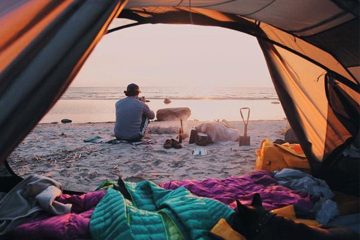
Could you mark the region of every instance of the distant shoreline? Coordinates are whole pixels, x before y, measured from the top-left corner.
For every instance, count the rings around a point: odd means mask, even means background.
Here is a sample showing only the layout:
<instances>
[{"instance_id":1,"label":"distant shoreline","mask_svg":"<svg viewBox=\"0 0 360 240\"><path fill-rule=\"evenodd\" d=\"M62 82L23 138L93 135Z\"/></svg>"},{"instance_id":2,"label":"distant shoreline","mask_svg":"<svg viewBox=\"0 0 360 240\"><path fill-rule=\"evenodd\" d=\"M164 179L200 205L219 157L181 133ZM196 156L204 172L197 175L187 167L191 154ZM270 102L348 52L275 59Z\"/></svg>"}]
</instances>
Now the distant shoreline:
<instances>
[{"instance_id":1,"label":"distant shoreline","mask_svg":"<svg viewBox=\"0 0 360 240\"><path fill-rule=\"evenodd\" d=\"M240 108L244 107L248 107L251 109L250 120L281 120L285 118L284 112L280 104L273 104L274 100L267 99L265 100L211 100L207 99L199 100L185 100L171 99L171 104L164 104L163 99L150 99L150 102L147 103L151 109L155 112L160 109L166 108L187 107L191 109L191 115L189 119L205 121L210 121L220 119L225 119L229 121L236 121L241 120L240 112ZM102 122L115 121L115 104L116 100L59 100L51 110L44 117L40 122L58 122L65 118L73 120L75 122L81 123L88 122Z\"/></svg>"},{"instance_id":2,"label":"distant shoreline","mask_svg":"<svg viewBox=\"0 0 360 240\"><path fill-rule=\"evenodd\" d=\"M263 100L279 100L278 97L166 97L172 100L256 100L254 101ZM115 98L90 98L86 99L76 98L71 98L69 97L60 99L65 101L68 100L90 100L88 101L95 100L118 100L121 98L125 97L124 95L123 97ZM147 100L164 100L165 97L149 97L149 98L145 96Z\"/></svg>"},{"instance_id":3,"label":"distant shoreline","mask_svg":"<svg viewBox=\"0 0 360 240\"><path fill-rule=\"evenodd\" d=\"M200 100L205 99L222 100L222 99L229 100L233 99L248 100L254 100L269 99L274 100L278 99L275 89L272 87L218 87L214 88L194 87L185 86L181 87L162 87L155 86L151 87L141 87L141 95L149 99L162 99L167 98L181 100L192 100L198 99ZM123 92L126 87L70 87L60 99L64 100L68 99L85 100L95 99L100 100L113 100L125 97Z\"/></svg>"},{"instance_id":4,"label":"distant shoreline","mask_svg":"<svg viewBox=\"0 0 360 240\"><path fill-rule=\"evenodd\" d=\"M111 121L93 122L81 122L61 123L61 120L54 122L41 122L37 124L40 125L55 125L59 124L64 125L77 125L96 124L115 124L115 121ZM286 118L281 120L249 120L249 124L253 123L257 123L268 122L268 123L275 122L287 122ZM156 120L150 120L150 124L159 124L176 123L180 121L159 121L155 119ZM191 123L191 125L198 123L206 122L210 122L212 121L188 119L190 120L184 121L190 123ZM239 121L231 120L226 120L226 122L236 124L240 124L243 122ZM217 119L220 121L226 119ZM215 121L217 120L212 120Z\"/></svg>"}]
</instances>

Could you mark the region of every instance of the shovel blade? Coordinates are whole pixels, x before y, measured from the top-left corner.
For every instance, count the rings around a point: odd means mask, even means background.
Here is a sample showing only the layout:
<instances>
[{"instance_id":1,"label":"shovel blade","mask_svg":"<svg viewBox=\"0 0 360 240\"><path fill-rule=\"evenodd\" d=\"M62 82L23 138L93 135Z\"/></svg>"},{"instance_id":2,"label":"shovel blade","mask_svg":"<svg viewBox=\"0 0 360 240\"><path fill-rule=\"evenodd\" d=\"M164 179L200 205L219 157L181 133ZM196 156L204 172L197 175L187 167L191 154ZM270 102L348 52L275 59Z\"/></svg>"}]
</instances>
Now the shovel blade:
<instances>
[{"instance_id":1,"label":"shovel blade","mask_svg":"<svg viewBox=\"0 0 360 240\"><path fill-rule=\"evenodd\" d=\"M239 141L239 146L249 146L250 144L250 136L240 136Z\"/></svg>"}]
</instances>

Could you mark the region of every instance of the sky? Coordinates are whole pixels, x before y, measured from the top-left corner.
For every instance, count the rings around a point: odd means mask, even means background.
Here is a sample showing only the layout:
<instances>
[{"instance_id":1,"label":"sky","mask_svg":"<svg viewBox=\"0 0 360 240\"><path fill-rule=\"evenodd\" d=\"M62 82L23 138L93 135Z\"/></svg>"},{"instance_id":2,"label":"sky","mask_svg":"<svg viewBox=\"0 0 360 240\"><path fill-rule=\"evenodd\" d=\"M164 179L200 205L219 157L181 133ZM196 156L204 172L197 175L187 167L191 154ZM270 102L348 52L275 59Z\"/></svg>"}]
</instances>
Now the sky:
<instances>
[{"instance_id":1,"label":"sky","mask_svg":"<svg viewBox=\"0 0 360 240\"><path fill-rule=\"evenodd\" d=\"M158 86L175 87L188 86L214 88L219 86L228 87L268 87L272 85L263 55L256 39L249 35L239 32L218 27L210 27L187 25L147 24L128 28L105 35L98 44L71 85L75 87L121 87L133 82L143 86Z\"/></svg>"}]
</instances>

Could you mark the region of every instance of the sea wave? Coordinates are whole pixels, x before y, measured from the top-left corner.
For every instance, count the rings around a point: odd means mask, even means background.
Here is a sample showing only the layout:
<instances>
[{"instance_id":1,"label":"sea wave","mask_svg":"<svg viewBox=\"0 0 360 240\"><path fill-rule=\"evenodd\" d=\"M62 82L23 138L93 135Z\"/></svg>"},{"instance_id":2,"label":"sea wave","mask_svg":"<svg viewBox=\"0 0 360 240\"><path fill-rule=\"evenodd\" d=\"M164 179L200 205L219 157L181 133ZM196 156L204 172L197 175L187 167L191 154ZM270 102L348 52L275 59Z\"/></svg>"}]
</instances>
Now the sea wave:
<instances>
[{"instance_id":1,"label":"sea wave","mask_svg":"<svg viewBox=\"0 0 360 240\"><path fill-rule=\"evenodd\" d=\"M177 88L144 87L142 90L141 96L145 96L148 100L157 100L167 98L174 100L279 100L273 88L229 88L213 89ZM63 100L116 100L124 97L123 90L125 88L110 88L102 87L104 88L84 87L72 87L62 97Z\"/></svg>"},{"instance_id":2,"label":"sea wave","mask_svg":"<svg viewBox=\"0 0 360 240\"><path fill-rule=\"evenodd\" d=\"M219 97L215 96L195 97L173 97L165 96L163 97L146 97L146 99L151 100L162 100L166 98L168 98L171 100L278 100L278 98L276 97ZM122 98L124 97L115 97L95 96L88 96L76 97L66 96L61 99L63 100L117 100Z\"/></svg>"}]
</instances>

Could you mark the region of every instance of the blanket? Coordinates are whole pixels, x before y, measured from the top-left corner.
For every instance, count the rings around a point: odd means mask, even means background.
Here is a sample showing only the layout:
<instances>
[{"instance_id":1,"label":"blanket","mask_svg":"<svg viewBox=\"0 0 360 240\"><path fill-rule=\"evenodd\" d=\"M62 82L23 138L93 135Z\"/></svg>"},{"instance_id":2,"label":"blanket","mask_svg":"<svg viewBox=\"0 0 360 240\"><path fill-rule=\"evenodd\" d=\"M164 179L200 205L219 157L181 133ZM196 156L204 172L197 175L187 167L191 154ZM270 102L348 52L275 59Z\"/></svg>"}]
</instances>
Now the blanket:
<instances>
[{"instance_id":1,"label":"blanket","mask_svg":"<svg viewBox=\"0 0 360 240\"><path fill-rule=\"evenodd\" d=\"M90 218L96 205L103 197L106 193L105 189L100 191L90 192L79 195L61 194L56 200L64 204L72 204L71 212L63 215L52 216L44 212L38 216L18 226L13 230L7 234L6 239L29 240L45 239L60 240L85 239L90 239L89 226Z\"/></svg>"},{"instance_id":2,"label":"blanket","mask_svg":"<svg viewBox=\"0 0 360 240\"><path fill-rule=\"evenodd\" d=\"M198 132L205 133L210 137L213 142L230 141L236 141L238 140L240 135L240 131L237 129L231 128L227 126L223 125L225 124L221 122L205 122L195 127Z\"/></svg>"},{"instance_id":3,"label":"blanket","mask_svg":"<svg viewBox=\"0 0 360 240\"><path fill-rule=\"evenodd\" d=\"M180 187L184 187L194 194L198 196L206 197L216 199L234 208L236 207L236 199L240 200L245 205L250 205L253 197L254 193L259 193L263 201L263 205L265 209L270 210L290 205L295 205L305 211L311 211L313 205L309 194L295 191L283 186L279 185L277 181L269 171L254 171L254 172L240 176L233 176L223 179L219 179L211 178L203 180L193 180L171 181L160 184L164 189L176 189Z\"/></svg>"},{"instance_id":4,"label":"blanket","mask_svg":"<svg viewBox=\"0 0 360 240\"><path fill-rule=\"evenodd\" d=\"M35 175L30 175L19 183L0 200L0 235L3 235L10 231L18 225L36 215L41 211L45 211L51 214L58 215L64 214L70 212L71 206L70 204L63 204L56 201L55 198L61 194L61 184L54 180L43 176Z\"/></svg>"},{"instance_id":5,"label":"blanket","mask_svg":"<svg viewBox=\"0 0 360 240\"><path fill-rule=\"evenodd\" d=\"M138 183L132 183L126 182L126 186L132 198L132 201L127 200L122 196L120 192L110 188L105 196L96 207L92 215L90 222L90 231L93 239L163 239L167 240L176 239L213 239L209 233L210 229L222 218L228 219L234 210L215 200L197 197L184 188L178 188L175 190L166 190L149 181L143 181Z\"/></svg>"}]
</instances>

